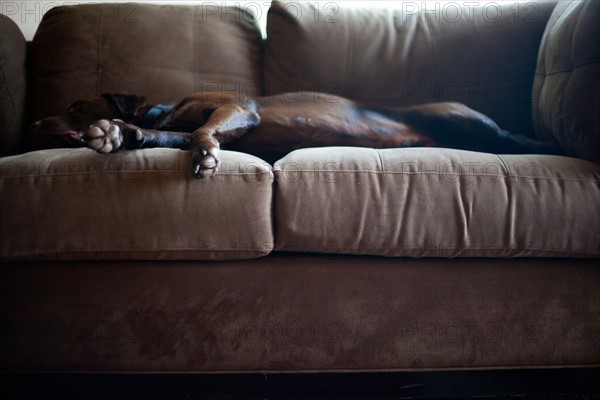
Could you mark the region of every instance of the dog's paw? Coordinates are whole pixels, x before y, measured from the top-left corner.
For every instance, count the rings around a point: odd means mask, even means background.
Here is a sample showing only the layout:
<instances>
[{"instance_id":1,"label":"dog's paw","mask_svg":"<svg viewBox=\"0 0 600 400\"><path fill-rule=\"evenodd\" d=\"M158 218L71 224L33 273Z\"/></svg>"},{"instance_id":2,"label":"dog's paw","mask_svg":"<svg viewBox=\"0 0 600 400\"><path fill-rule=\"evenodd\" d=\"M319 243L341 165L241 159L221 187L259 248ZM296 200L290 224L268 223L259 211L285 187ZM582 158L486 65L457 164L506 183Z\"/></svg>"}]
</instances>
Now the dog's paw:
<instances>
[{"instance_id":1,"label":"dog's paw","mask_svg":"<svg viewBox=\"0 0 600 400\"><path fill-rule=\"evenodd\" d=\"M211 138L196 144L193 151L192 161L193 163L193 172L196 177L204 177L212 175L217 172L220 162L220 149L217 141Z\"/></svg>"},{"instance_id":2,"label":"dog's paw","mask_svg":"<svg viewBox=\"0 0 600 400\"><path fill-rule=\"evenodd\" d=\"M87 146L88 147L100 153L110 153L119 150L123 144L123 138L122 127L118 121L113 120L111 121L104 119L98 121L90 126L84 134L83 138Z\"/></svg>"},{"instance_id":3,"label":"dog's paw","mask_svg":"<svg viewBox=\"0 0 600 400\"><path fill-rule=\"evenodd\" d=\"M90 126L84 134L83 139L88 147L101 153L108 153L115 152L123 148L140 148L144 141L144 133L140 128L117 119L109 120L103 119Z\"/></svg>"}]
</instances>

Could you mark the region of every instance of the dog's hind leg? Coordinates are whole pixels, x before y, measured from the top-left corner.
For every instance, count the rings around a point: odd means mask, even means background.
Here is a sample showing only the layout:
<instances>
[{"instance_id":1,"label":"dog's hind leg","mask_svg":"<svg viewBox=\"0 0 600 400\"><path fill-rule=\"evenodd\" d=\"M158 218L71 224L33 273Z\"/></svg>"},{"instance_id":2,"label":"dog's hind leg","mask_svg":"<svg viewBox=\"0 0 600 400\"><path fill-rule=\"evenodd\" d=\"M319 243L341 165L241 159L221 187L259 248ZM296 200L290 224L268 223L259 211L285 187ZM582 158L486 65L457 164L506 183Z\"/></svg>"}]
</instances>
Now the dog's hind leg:
<instances>
[{"instance_id":1,"label":"dog's hind leg","mask_svg":"<svg viewBox=\"0 0 600 400\"><path fill-rule=\"evenodd\" d=\"M460 103L445 102L443 103L432 103L410 107L404 109L383 111L386 116L401 120L416 130L436 140L441 147L445 147L487 152L499 154L503 153L524 154L528 153L541 154L565 154L556 142L542 142L521 135L513 134L501 129L491 118Z\"/></svg>"},{"instance_id":2,"label":"dog's hind leg","mask_svg":"<svg viewBox=\"0 0 600 400\"><path fill-rule=\"evenodd\" d=\"M177 148L186 150L190 148L190 134L188 133L155 130L140 128L134 125L126 123L120 120L108 120L104 119L96 122L88 128L83 137L84 141L88 147L101 153L112 153L124 149L136 149L158 147Z\"/></svg>"}]
</instances>

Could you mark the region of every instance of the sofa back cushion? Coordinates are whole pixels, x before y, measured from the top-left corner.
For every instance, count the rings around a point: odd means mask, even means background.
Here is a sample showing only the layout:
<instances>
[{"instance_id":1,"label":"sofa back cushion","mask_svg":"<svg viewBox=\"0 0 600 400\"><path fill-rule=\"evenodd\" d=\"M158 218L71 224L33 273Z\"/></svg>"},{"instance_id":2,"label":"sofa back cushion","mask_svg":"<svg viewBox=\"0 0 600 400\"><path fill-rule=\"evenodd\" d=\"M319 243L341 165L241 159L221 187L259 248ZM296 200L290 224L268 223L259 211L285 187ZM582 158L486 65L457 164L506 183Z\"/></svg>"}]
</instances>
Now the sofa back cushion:
<instances>
[{"instance_id":1,"label":"sofa back cushion","mask_svg":"<svg viewBox=\"0 0 600 400\"><path fill-rule=\"evenodd\" d=\"M22 123L25 115L25 98L27 87L25 58L26 60L26 41L17 25L10 18L0 14L0 133L0 157L15 152L19 147L20 143Z\"/></svg>"},{"instance_id":2,"label":"sofa back cushion","mask_svg":"<svg viewBox=\"0 0 600 400\"><path fill-rule=\"evenodd\" d=\"M32 54L33 87L32 94L34 117L38 118L64 112L69 103L79 99L93 97L105 92L127 92L146 96L152 101L178 101L184 96L198 91L226 90L247 94L258 93L260 86L260 57L262 38L254 17L244 10L208 5L185 6L129 4L94 4L53 8L45 15L33 39Z\"/></svg>"},{"instance_id":3,"label":"sofa back cushion","mask_svg":"<svg viewBox=\"0 0 600 400\"><path fill-rule=\"evenodd\" d=\"M542 32L556 2L535 2L531 3L497 2L474 4L430 2L397 2L397 8L371 8L367 9L345 8L334 3L295 2L274 2L269 12L265 58L265 89L272 92L300 90L315 90L334 93L375 105L397 106L436 101L459 101L489 115L505 129L531 135L531 90L537 54ZM425 8L418 11L418 4Z\"/></svg>"},{"instance_id":4,"label":"sofa back cushion","mask_svg":"<svg viewBox=\"0 0 600 400\"><path fill-rule=\"evenodd\" d=\"M554 11L546 28L540 48L533 91L533 113L535 130L539 137L548 139L554 137L568 154L600 163L600 2L590 0L562 1Z\"/></svg>"}]
</instances>

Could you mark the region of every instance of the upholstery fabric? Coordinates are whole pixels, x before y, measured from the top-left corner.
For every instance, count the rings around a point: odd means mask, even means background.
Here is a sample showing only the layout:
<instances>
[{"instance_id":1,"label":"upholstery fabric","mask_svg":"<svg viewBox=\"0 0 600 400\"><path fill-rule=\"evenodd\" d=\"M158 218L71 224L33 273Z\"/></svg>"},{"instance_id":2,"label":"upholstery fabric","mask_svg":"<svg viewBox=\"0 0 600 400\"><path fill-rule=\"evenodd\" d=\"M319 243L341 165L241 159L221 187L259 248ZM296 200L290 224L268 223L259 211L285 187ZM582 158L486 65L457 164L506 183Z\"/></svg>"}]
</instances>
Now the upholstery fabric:
<instances>
[{"instance_id":1,"label":"upholstery fabric","mask_svg":"<svg viewBox=\"0 0 600 400\"><path fill-rule=\"evenodd\" d=\"M0 370L20 372L231 372L459 370L600 366L600 281L599 244L600 165L571 157L494 155L443 149L403 149L391 150L323 148L295 151L272 168L254 156L223 150L220 172L207 180L192 177L190 151L151 149L101 155L87 149L44 150L0 159ZM336 3L317 3L318 14L299 1L302 17L275 1L270 23L264 87L266 93L294 89L323 89L377 105L396 106L432 100L459 100L493 117L504 129L529 134L532 84L538 45L555 3L494 2L504 15L498 19L495 5L453 22L452 8L424 15L407 10L393 11L336 10ZM175 100L210 83L230 85L241 94L261 84L260 38L254 22L216 13L225 8L120 4L57 7L45 15L32 45L33 111L37 117L62 112L70 101L109 91L126 91L148 96L153 103ZM306 252L345 252L353 255L300 254Z\"/></svg>"},{"instance_id":2,"label":"upholstery fabric","mask_svg":"<svg viewBox=\"0 0 600 400\"><path fill-rule=\"evenodd\" d=\"M542 367L598 365L600 354L598 343L600 332L600 265L594 260L570 259L402 259L360 256L275 254L256 260L210 262L140 262L4 263L0 269L0 354L0 370L28 371L157 371L161 372L230 371L248 372L277 371L411 370Z\"/></svg>"},{"instance_id":3,"label":"upholstery fabric","mask_svg":"<svg viewBox=\"0 0 600 400\"><path fill-rule=\"evenodd\" d=\"M357 9L340 7L335 3L318 3L316 9L311 2L282 2L274 1L269 12L265 58L265 87L268 92L282 92L300 90L313 90L333 93L378 106L401 106L427 102L458 101L490 116L504 129L525 135L532 135L531 116L531 93L537 53L544 28L556 2L536 2L528 3L494 2L475 5L437 2L399 2L396 9ZM420 4L425 8L420 11L415 8Z\"/></svg>"},{"instance_id":4,"label":"upholstery fabric","mask_svg":"<svg viewBox=\"0 0 600 400\"><path fill-rule=\"evenodd\" d=\"M105 92L125 92L146 96L153 102L178 101L192 92L226 90L241 95L252 95L260 91L260 59L262 37L253 17L242 10L223 7L129 4L95 4L54 8L45 14L33 40L31 60L32 68L33 112L35 118L63 113L72 101L93 97Z\"/></svg>"},{"instance_id":5,"label":"upholstery fabric","mask_svg":"<svg viewBox=\"0 0 600 400\"><path fill-rule=\"evenodd\" d=\"M222 151L222 164L217 175L205 180L195 178L191 172L191 152L170 149L152 149L120 152L109 156L98 154L88 149L38 151L1 159L0 198L1 259L8 259L240 259L258 257L269 253L273 246L271 207L273 178L270 166L258 158L241 153Z\"/></svg>"},{"instance_id":6,"label":"upholstery fabric","mask_svg":"<svg viewBox=\"0 0 600 400\"><path fill-rule=\"evenodd\" d=\"M315 148L295 151L276 163L274 168L277 184L275 197L276 213L276 250L421 257L455 257L459 256L484 257L547 256L600 257L600 165L568 157L531 155L497 155L448 149L420 148L379 150L363 148Z\"/></svg>"},{"instance_id":7,"label":"upholstery fabric","mask_svg":"<svg viewBox=\"0 0 600 400\"><path fill-rule=\"evenodd\" d=\"M26 41L17 25L6 16L0 14L0 133L0 156L16 152L20 145L22 134L22 126L25 114L25 104L27 87L26 56Z\"/></svg>"},{"instance_id":8,"label":"upholstery fabric","mask_svg":"<svg viewBox=\"0 0 600 400\"><path fill-rule=\"evenodd\" d=\"M561 145L567 154L600 163L600 23L600 2L591 0L577 0L575 1L563 1L557 5L547 25L539 51L533 94L533 113L536 132L538 136L546 139L554 137Z\"/></svg>"}]
</instances>

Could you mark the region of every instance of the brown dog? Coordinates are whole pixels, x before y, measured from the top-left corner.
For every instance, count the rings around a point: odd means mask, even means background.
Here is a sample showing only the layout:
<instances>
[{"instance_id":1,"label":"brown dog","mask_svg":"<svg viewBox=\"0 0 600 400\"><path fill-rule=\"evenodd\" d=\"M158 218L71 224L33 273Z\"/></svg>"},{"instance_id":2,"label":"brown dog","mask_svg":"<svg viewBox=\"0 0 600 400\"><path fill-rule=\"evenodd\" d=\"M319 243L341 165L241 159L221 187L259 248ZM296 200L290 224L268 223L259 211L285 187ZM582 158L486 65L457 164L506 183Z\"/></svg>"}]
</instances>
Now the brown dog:
<instances>
[{"instance_id":1,"label":"brown dog","mask_svg":"<svg viewBox=\"0 0 600 400\"><path fill-rule=\"evenodd\" d=\"M321 93L299 92L239 101L232 94L214 93L198 93L185 98L176 105L149 105L144 97L124 94L105 94L97 98L79 101L71 105L64 115L45 118L33 124L31 130L43 147L88 147L102 153L110 153L125 149L160 147L191 149L193 153L193 171L196 176L210 175L218 169L220 146L253 154L272 163L294 149L309 147L332 146L354 146L382 148L414 147L418 146L455 148L496 153L525 153L562 154L560 147L554 142L541 142L503 131L490 118L459 103L444 102L394 109L378 109L365 107L345 98Z\"/></svg>"}]
</instances>

